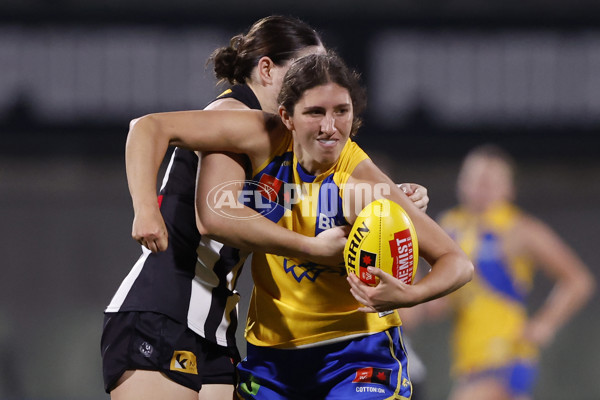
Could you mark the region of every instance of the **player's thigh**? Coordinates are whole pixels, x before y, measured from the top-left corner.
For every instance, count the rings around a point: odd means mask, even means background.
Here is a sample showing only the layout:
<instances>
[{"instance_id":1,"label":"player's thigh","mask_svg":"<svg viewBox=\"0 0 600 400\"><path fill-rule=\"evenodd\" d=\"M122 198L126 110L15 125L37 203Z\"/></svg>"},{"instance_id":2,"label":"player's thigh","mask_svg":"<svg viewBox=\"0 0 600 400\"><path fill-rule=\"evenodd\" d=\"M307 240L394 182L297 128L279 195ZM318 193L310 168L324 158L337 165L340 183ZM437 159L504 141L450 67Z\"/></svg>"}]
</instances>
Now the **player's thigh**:
<instances>
[{"instance_id":1,"label":"player's thigh","mask_svg":"<svg viewBox=\"0 0 600 400\"><path fill-rule=\"evenodd\" d=\"M149 400L162 400L167 399L190 400L197 400L198 396L196 391L179 384L167 378L161 373L157 371L135 370L125 372L118 381L116 387L110 392L111 400L136 400L140 399Z\"/></svg>"},{"instance_id":2,"label":"player's thigh","mask_svg":"<svg viewBox=\"0 0 600 400\"><path fill-rule=\"evenodd\" d=\"M455 385L449 397L449 400L510 400L511 398L505 386L498 380L493 377L486 377L478 379L463 381Z\"/></svg>"},{"instance_id":3,"label":"player's thigh","mask_svg":"<svg viewBox=\"0 0 600 400\"><path fill-rule=\"evenodd\" d=\"M199 393L198 400L229 400L234 399L234 386L226 384L204 384L200 392Z\"/></svg>"}]
</instances>

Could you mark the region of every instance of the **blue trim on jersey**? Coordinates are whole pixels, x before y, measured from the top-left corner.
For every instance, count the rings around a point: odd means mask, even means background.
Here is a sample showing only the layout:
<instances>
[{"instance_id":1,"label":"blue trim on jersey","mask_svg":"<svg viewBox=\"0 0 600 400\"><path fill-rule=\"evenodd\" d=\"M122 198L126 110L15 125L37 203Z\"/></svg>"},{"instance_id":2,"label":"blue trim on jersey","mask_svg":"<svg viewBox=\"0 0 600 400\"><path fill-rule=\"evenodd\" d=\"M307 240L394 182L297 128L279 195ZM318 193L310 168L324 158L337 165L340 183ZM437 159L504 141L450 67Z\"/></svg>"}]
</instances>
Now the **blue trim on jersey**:
<instances>
[{"instance_id":1,"label":"blue trim on jersey","mask_svg":"<svg viewBox=\"0 0 600 400\"><path fill-rule=\"evenodd\" d=\"M524 295L519 291L510 275L509 267L503 258L502 244L500 238L491 232L487 232L483 235L476 261L477 269L480 276L494 289L506 296L521 303L525 302Z\"/></svg>"},{"instance_id":2,"label":"blue trim on jersey","mask_svg":"<svg viewBox=\"0 0 600 400\"><path fill-rule=\"evenodd\" d=\"M298 265L293 263L288 259L284 257L283 263L283 267L285 272L291 274L297 282L301 282L305 278L313 282L314 282L323 270L314 267L318 267L318 264L311 262L303 263Z\"/></svg>"},{"instance_id":3,"label":"blue trim on jersey","mask_svg":"<svg viewBox=\"0 0 600 400\"><path fill-rule=\"evenodd\" d=\"M312 175L306 171L304 169L299 162L297 165L296 169L302 181L308 183L313 183L316 178L316 176Z\"/></svg>"},{"instance_id":4,"label":"blue trim on jersey","mask_svg":"<svg viewBox=\"0 0 600 400\"><path fill-rule=\"evenodd\" d=\"M279 349L255 346L249 343L247 349L248 357L238 364L240 383L237 389L238 395L244 399L269 400L309 399L338 400L355 398L363 400L392 398L397 399L409 399L413 388L408 375L408 367L406 353L402 343L400 328L391 328L386 331L340 342L312 347L296 349Z\"/></svg>"},{"instance_id":5,"label":"blue trim on jersey","mask_svg":"<svg viewBox=\"0 0 600 400\"><path fill-rule=\"evenodd\" d=\"M269 187L267 195L276 195L274 201L266 196L261 192L260 196L245 196L242 202L273 222L277 223L283 216L286 210L291 208L289 201L290 191L292 190L289 183L293 178L292 168L293 158L293 152L287 152L279 156L276 156L266 167L255 176L253 181L247 182L244 186L244 190L253 192L265 186ZM272 187L271 183L266 183L261 180L267 175L269 181L275 180L280 186L276 188Z\"/></svg>"}]
</instances>

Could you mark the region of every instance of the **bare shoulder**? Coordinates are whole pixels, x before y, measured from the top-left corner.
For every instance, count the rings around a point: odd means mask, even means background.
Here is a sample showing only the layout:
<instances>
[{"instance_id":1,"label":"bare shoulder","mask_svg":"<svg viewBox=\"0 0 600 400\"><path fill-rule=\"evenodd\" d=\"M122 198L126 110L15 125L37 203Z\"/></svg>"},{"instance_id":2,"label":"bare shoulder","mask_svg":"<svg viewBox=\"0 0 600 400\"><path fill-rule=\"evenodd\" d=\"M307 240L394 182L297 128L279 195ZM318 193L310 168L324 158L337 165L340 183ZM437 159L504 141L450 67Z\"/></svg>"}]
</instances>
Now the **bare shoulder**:
<instances>
[{"instance_id":1,"label":"bare shoulder","mask_svg":"<svg viewBox=\"0 0 600 400\"><path fill-rule=\"evenodd\" d=\"M245 104L234 98L221 98L223 99L218 99L208 105L204 110L229 111L233 111L238 114L236 111L246 111L247 118L255 119L258 123L263 125L265 131L277 134L287 131L279 116L276 114L267 113L260 110L251 109Z\"/></svg>"},{"instance_id":2,"label":"bare shoulder","mask_svg":"<svg viewBox=\"0 0 600 400\"><path fill-rule=\"evenodd\" d=\"M246 110L250 108L239 100L232 98L221 98L223 99L218 99L209 104L204 110Z\"/></svg>"},{"instance_id":3,"label":"bare shoulder","mask_svg":"<svg viewBox=\"0 0 600 400\"><path fill-rule=\"evenodd\" d=\"M508 238L508 242L513 250L517 252L535 258L533 259L547 258L549 254L554 254L560 249L564 248L565 244L556 231L549 225L540 219L528 213L522 213L518 218L514 226L509 233Z\"/></svg>"},{"instance_id":4,"label":"bare shoulder","mask_svg":"<svg viewBox=\"0 0 600 400\"><path fill-rule=\"evenodd\" d=\"M538 218L532 215L525 212L521 212L518 217L511 232L517 239L521 240L525 240L532 235L547 234L551 231L548 225L546 224Z\"/></svg>"},{"instance_id":5,"label":"bare shoulder","mask_svg":"<svg viewBox=\"0 0 600 400\"><path fill-rule=\"evenodd\" d=\"M360 162L354 169L348 180L347 192L343 195L349 199L350 208L347 215L349 221L353 220L358 212L369 203L377 199L386 198L397 203L412 215L416 208L404 193L372 160L367 158Z\"/></svg>"},{"instance_id":6,"label":"bare shoulder","mask_svg":"<svg viewBox=\"0 0 600 400\"><path fill-rule=\"evenodd\" d=\"M390 180L385 173L383 173L371 159L367 158L358 164L353 171L349 181L354 183L361 182L391 182L391 178Z\"/></svg>"}]
</instances>

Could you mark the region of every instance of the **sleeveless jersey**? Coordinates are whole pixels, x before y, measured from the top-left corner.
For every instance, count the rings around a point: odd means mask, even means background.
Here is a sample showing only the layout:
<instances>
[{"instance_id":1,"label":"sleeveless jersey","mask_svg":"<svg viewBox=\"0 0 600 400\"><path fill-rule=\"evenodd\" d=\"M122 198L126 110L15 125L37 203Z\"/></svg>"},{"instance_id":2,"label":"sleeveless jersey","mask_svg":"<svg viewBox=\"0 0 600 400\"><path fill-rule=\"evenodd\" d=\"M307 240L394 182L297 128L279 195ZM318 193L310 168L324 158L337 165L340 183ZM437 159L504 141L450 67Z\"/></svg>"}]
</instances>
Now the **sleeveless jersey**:
<instances>
[{"instance_id":1,"label":"sleeveless jersey","mask_svg":"<svg viewBox=\"0 0 600 400\"><path fill-rule=\"evenodd\" d=\"M525 299L531 288L533 277L533 269L530 261L522 257L511 257L503 248L503 240L519 218L520 212L516 207L507 203L498 205L479 216L473 215L460 206L445 213L440 220L440 224L461 247L474 263L475 275L473 280L450 296L455 312L453 339L453 372L460 374L469 373L498 368L509 364L516 360L531 359L537 357L536 349L521 340L521 332L527 320L527 313Z\"/></svg>"},{"instance_id":2,"label":"sleeveless jersey","mask_svg":"<svg viewBox=\"0 0 600 400\"><path fill-rule=\"evenodd\" d=\"M176 147L173 153L165 174L159 196L160 209L168 230L169 244L166 251L154 254L142 246L142 254L113 297L105 312L147 311L161 313L189 326L193 331L211 341L223 346L235 346L235 332L237 328L237 304L240 296L235 289L236 283L247 255L238 250L201 236L195 223L195 188L199 158L195 152ZM234 98L253 109L260 109L260 103L250 88L244 85L235 85L216 98Z\"/></svg>"},{"instance_id":3,"label":"sleeveless jersey","mask_svg":"<svg viewBox=\"0 0 600 400\"><path fill-rule=\"evenodd\" d=\"M360 305L351 294L344 266L330 267L296 259L267 254L254 253L252 269L255 286L249 307L246 331L246 339L254 345L287 348L318 344L322 342L379 332L400 324L399 315L395 312L380 318L377 313L363 313L356 310ZM348 140L337 163L327 171L317 176L310 175L302 167L294 155L292 138L289 134L272 156L261 166L255 169L251 189L259 188L260 196L249 196L247 204L281 226L308 236L313 236L336 225L348 225L343 215L344 186L356 166L368 157L354 142Z\"/></svg>"}]
</instances>

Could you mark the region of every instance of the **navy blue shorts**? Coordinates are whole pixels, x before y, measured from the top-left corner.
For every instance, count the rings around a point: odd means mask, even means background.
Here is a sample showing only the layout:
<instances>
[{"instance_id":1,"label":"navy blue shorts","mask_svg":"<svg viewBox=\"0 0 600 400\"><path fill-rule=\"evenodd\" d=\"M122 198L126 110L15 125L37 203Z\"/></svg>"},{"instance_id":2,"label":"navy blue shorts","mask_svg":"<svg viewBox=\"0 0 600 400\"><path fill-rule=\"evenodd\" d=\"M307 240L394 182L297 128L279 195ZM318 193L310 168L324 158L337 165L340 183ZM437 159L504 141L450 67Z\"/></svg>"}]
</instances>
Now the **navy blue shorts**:
<instances>
[{"instance_id":1,"label":"navy blue shorts","mask_svg":"<svg viewBox=\"0 0 600 400\"><path fill-rule=\"evenodd\" d=\"M109 393L126 370L144 370L159 371L175 382L196 391L201 389L202 384L226 384L235 385L236 381L235 364L240 361L237 349L217 345L203 338L184 325L162 314L149 312L120 312L105 314L101 345L105 391Z\"/></svg>"},{"instance_id":2,"label":"navy blue shorts","mask_svg":"<svg viewBox=\"0 0 600 400\"><path fill-rule=\"evenodd\" d=\"M311 399L343 400L350 399L410 399L412 388L407 369L407 358L399 328L392 328L386 331L339 342L298 349L278 349L248 345L246 358L238 365L239 381L237 392L242 399L274 400Z\"/></svg>"}]
</instances>

